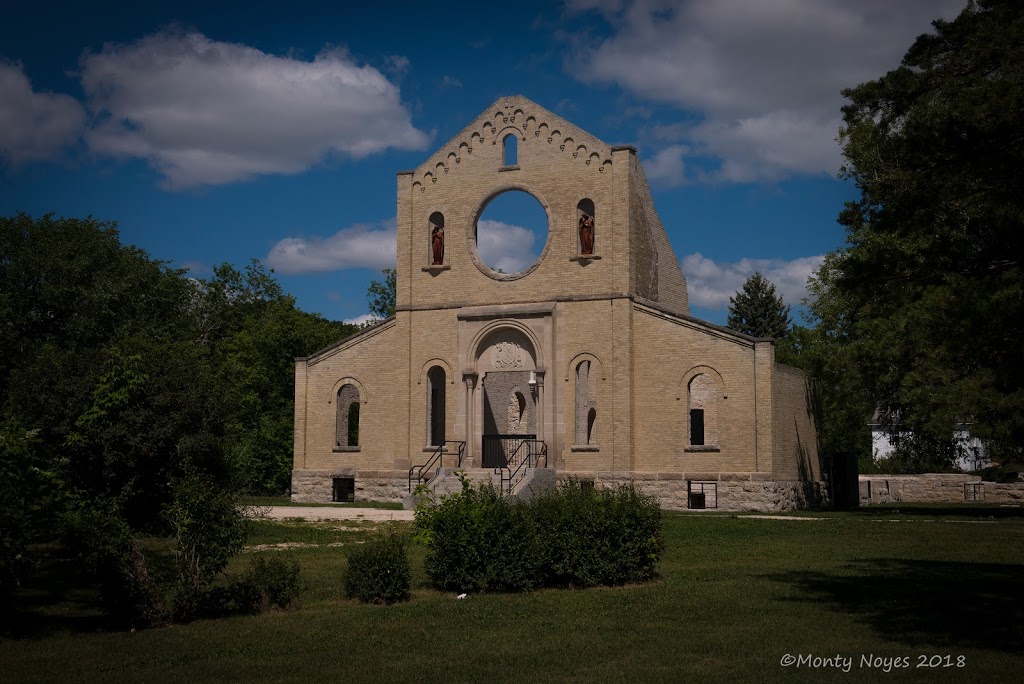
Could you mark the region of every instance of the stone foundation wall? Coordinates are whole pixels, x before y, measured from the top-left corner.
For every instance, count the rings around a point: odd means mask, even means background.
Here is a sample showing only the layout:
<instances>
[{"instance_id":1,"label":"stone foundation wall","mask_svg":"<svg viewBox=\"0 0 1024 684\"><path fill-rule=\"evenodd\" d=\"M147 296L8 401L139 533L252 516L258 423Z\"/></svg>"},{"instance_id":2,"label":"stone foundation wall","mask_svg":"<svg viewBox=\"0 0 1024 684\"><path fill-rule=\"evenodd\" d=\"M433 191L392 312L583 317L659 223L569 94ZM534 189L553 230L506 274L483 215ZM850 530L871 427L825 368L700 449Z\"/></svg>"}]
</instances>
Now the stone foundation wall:
<instances>
[{"instance_id":1,"label":"stone foundation wall","mask_svg":"<svg viewBox=\"0 0 1024 684\"><path fill-rule=\"evenodd\" d=\"M592 481L597 488L612 488L632 482L638 490L657 499L660 507L665 510L689 510L688 494L691 488L704 490L707 510L781 512L829 506L827 489L822 481L774 481L768 473L663 473L651 472L559 471L556 476L559 482L571 478ZM343 468L331 470L293 470L292 501L299 503L329 503L332 499L332 480L336 477L351 477L355 479L355 501L401 502L408 494L408 471L377 471Z\"/></svg>"},{"instance_id":2,"label":"stone foundation wall","mask_svg":"<svg viewBox=\"0 0 1024 684\"><path fill-rule=\"evenodd\" d=\"M860 500L861 505L903 502L910 503L948 504L953 503L991 503L1009 505L1024 505L1024 482L1004 483L984 482L978 475L960 474L936 474L902 475L873 474L859 476Z\"/></svg>"},{"instance_id":3,"label":"stone foundation wall","mask_svg":"<svg viewBox=\"0 0 1024 684\"><path fill-rule=\"evenodd\" d=\"M400 502L407 493L408 485L408 472L403 470L357 470L350 467L328 470L292 470L292 501L298 503L328 503L332 502L333 486L333 477L355 478L355 501Z\"/></svg>"},{"instance_id":4,"label":"stone foundation wall","mask_svg":"<svg viewBox=\"0 0 1024 684\"><path fill-rule=\"evenodd\" d=\"M707 510L780 512L825 507L829 505L827 486L821 481L774 481L768 473L673 473L639 472L562 472L558 473L559 482L572 478L593 481L596 488L612 488L632 482L638 490L657 499L662 510L689 510L689 492L703 489Z\"/></svg>"}]
</instances>

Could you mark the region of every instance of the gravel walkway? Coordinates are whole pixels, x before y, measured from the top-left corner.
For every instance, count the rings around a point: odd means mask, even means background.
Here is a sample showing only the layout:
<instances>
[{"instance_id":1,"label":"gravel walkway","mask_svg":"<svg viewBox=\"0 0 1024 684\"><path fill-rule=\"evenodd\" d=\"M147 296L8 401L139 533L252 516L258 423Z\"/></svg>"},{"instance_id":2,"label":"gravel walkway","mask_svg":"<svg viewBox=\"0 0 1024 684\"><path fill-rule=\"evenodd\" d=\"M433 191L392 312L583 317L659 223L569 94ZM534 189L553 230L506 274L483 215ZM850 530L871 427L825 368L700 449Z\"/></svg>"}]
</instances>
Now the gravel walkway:
<instances>
[{"instance_id":1,"label":"gravel walkway","mask_svg":"<svg viewBox=\"0 0 1024 684\"><path fill-rule=\"evenodd\" d=\"M408 510L396 510L369 508L339 507L273 506L267 507L253 507L248 514L252 517L264 517L272 519L282 519L295 518L307 520L362 520L375 522L396 520L405 521L413 521L414 511Z\"/></svg>"}]
</instances>

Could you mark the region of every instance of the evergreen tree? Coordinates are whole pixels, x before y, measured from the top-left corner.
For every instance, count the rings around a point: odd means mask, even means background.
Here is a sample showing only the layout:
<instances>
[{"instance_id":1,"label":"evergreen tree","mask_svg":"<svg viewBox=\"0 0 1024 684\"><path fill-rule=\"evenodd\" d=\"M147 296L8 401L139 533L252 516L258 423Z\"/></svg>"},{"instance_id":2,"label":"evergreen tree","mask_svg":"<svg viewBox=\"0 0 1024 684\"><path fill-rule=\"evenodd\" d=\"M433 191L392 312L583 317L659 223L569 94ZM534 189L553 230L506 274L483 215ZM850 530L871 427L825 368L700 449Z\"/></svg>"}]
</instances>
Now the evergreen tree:
<instances>
[{"instance_id":1,"label":"evergreen tree","mask_svg":"<svg viewBox=\"0 0 1024 684\"><path fill-rule=\"evenodd\" d=\"M742 333L756 337L781 339L787 335L791 324L790 313L790 306L784 304L781 295L776 294L775 285L756 271L744 284L741 291L737 292L735 297L730 297L728 327Z\"/></svg>"}]
</instances>

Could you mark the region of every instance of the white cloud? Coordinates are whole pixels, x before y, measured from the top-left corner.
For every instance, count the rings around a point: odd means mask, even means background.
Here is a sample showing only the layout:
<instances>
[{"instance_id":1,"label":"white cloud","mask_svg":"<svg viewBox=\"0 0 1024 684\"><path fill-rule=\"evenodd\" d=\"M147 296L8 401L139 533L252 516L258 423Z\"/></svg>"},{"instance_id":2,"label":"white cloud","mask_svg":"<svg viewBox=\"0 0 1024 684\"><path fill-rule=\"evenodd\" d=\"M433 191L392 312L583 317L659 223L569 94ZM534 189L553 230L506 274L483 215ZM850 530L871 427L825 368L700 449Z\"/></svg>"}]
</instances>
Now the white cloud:
<instances>
[{"instance_id":1,"label":"white cloud","mask_svg":"<svg viewBox=\"0 0 1024 684\"><path fill-rule=\"evenodd\" d=\"M462 82L458 78L447 75L443 75L440 85L440 88L444 89L447 88L462 88L463 86Z\"/></svg>"},{"instance_id":2,"label":"white cloud","mask_svg":"<svg viewBox=\"0 0 1024 684\"><path fill-rule=\"evenodd\" d=\"M349 324L361 326L378 321L379 318L370 314L364 314L351 319L346 319L342 322Z\"/></svg>"},{"instance_id":3,"label":"white cloud","mask_svg":"<svg viewBox=\"0 0 1024 684\"><path fill-rule=\"evenodd\" d=\"M67 95L35 92L21 65L0 62L0 154L13 164L56 158L65 147L76 142L84 129L85 113L79 102Z\"/></svg>"},{"instance_id":4,"label":"white cloud","mask_svg":"<svg viewBox=\"0 0 1024 684\"><path fill-rule=\"evenodd\" d=\"M534 249L535 235L529 228L488 219L477 221L477 246L482 260L493 269L511 274L520 272L530 266L537 260L539 253Z\"/></svg>"},{"instance_id":5,"label":"white cloud","mask_svg":"<svg viewBox=\"0 0 1024 684\"><path fill-rule=\"evenodd\" d=\"M337 49L320 53L312 62L268 54L246 45L214 41L198 33L180 34L165 30L130 44L107 45L102 52L82 57L81 80L97 122L86 138L91 148L99 154L142 158L164 175L165 185L172 188L229 183L264 174L292 174L302 172L333 153L359 158L389 148L424 149L430 138L412 125L409 112L400 102L399 89L374 67L358 66L346 52Z\"/></svg>"},{"instance_id":6,"label":"white cloud","mask_svg":"<svg viewBox=\"0 0 1024 684\"><path fill-rule=\"evenodd\" d=\"M732 296L741 289L746 279L755 272L759 272L776 286L777 293L781 294L785 303L798 308L807 294L807 280L820 266L824 259L823 255L804 257L791 260L773 259L742 259L738 262L717 262L697 253L684 256L681 263L687 282L690 304L711 309L726 309Z\"/></svg>"},{"instance_id":7,"label":"white cloud","mask_svg":"<svg viewBox=\"0 0 1024 684\"><path fill-rule=\"evenodd\" d=\"M669 145L658 152L652 159L644 163L647 178L654 183L670 187L678 186L684 184L684 171L685 165L683 156L689 149L684 145Z\"/></svg>"},{"instance_id":8,"label":"white cloud","mask_svg":"<svg viewBox=\"0 0 1024 684\"><path fill-rule=\"evenodd\" d=\"M274 269L284 274L300 274L331 271L349 268L367 268L378 269L396 266L397 242L394 218L377 224L358 224L341 230L329 237L291 237L283 239L273 246L265 260Z\"/></svg>"},{"instance_id":9,"label":"white cloud","mask_svg":"<svg viewBox=\"0 0 1024 684\"><path fill-rule=\"evenodd\" d=\"M672 104L686 113L704 118L699 124L679 127L675 141L691 144L693 152L720 160L722 167L708 178L738 181L781 178L794 173L835 173L840 165L840 149L835 141L840 118L841 90L878 77L897 66L917 35L930 30L931 19L953 17L964 7L964 0L863 0L854 3L841 0L636 0L628 4L600 0L569 0L569 11L597 10L610 20L614 33L595 44L579 43L568 69L585 82L613 83L645 99Z\"/></svg>"}]
</instances>

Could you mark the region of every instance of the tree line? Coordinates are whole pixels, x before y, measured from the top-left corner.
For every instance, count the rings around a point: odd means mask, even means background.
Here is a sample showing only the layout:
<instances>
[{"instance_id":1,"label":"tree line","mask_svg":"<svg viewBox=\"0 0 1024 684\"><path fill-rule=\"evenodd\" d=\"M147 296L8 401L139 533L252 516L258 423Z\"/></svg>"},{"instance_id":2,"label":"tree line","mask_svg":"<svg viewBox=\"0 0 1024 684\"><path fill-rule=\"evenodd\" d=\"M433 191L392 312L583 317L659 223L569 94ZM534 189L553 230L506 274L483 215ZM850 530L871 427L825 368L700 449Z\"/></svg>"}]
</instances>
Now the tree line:
<instances>
[{"instance_id":1,"label":"tree line","mask_svg":"<svg viewBox=\"0 0 1024 684\"><path fill-rule=\"evenodd\" d=\"M214 501L220 493L284 493L289 487L292 461L294 357L306 355L356 331L354 327L299 310L269 272L255 261L241 270L227 264L217 266L209 278L197 278L121 241L115 223L96 220L19 215L0 219L0 441L0 527L4 531L0 555L0 582L11 587L32 564L31 543L55 540L75 527L70 523L102 515L107 524L132 534L172 534L189 502Z\"/></svg>"}]
</instances>

